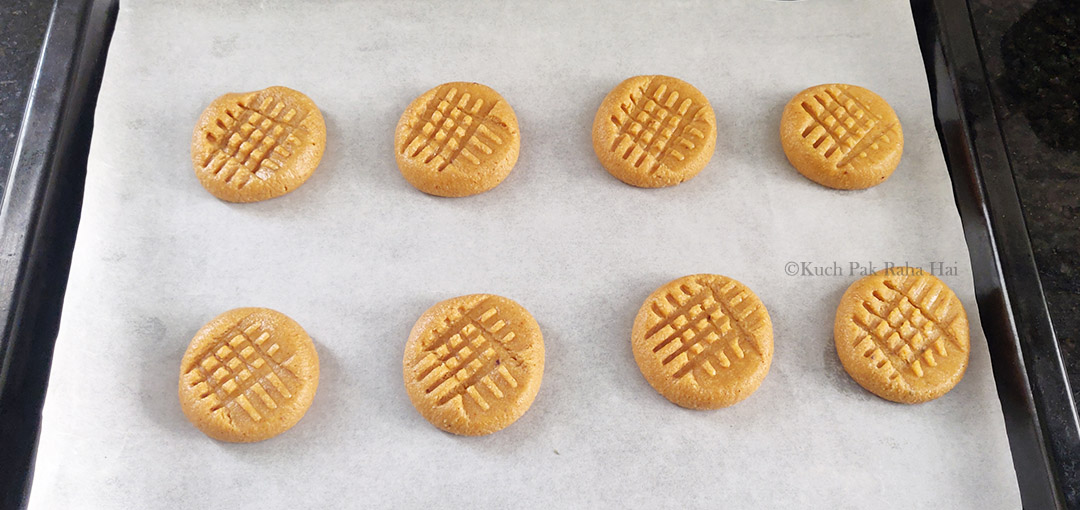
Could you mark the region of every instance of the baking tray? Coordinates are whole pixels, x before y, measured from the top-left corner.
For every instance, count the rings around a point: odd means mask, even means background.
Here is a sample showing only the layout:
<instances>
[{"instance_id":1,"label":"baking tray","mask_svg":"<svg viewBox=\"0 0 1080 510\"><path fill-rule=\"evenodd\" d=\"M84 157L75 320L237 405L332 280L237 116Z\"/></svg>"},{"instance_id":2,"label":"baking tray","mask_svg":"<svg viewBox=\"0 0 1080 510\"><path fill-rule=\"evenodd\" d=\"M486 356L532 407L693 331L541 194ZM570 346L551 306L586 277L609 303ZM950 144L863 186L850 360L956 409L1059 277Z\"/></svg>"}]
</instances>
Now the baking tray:
<instances>
[{"instance_id":1,"label":"baking tray","mask_svg":"<svg viewBox=\"0 0 1080 510\"><path fill-rule=\"evenodd\" d=\"M912 7L930 83L939 133L949 167L975 274L975 288L990 351L1023 502L1026 508L1080 508L1077 465L1080 460L1080 428L1039 282L1011 172L992 108L964 0L913 0ZM0 480L1 505L15 507L26 502L42 402L76 226L94 103L117 5L116 1L59 0L54 9L23 125L0 220L4 250L10 262L2 268L5 327L0 348L0 451L5 452Z\"/></svg>"}]
</instances>

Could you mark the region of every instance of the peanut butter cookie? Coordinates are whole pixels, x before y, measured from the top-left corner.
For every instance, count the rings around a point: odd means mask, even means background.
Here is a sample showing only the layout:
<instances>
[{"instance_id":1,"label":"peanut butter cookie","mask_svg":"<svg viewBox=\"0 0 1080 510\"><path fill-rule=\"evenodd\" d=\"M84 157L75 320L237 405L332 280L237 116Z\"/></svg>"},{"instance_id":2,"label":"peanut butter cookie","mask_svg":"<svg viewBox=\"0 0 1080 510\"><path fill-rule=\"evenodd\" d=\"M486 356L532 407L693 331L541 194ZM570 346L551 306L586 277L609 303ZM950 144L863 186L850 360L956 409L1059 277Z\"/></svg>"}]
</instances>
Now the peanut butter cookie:
<instances>
[{"instance_id":1,"label":"peanut butter cookie","mask_svg":"<svg viewBox=\"0 0 1080 510\"><path fill-rule=\"evenodd\" d=\"M944 395L961 380L968 364L970 347L969 327L965 310L956 295L938 278L917 268L893 267L865 277L853 283L845 292L838 307L834 327L834 337L837 353L845 369L856 382L869 391L887 400L910 404L928 401Z\"/></svg>"},{"instance_id":2,"label":"peanut butter cookie","mask_svg":"<svg viewBox=\"0 0 1080 510\"><path fill-rule=\"evenodd\" d=\"M405 347L403 362L404 383L412 403L421 414L436 427L455 434L475 436L489 434L510 425L529 409L540 387L544 368L544 344L540 329L534 318L520 305L506 298L484 294L453 298L434 305L421 316L413 328Z\"/></svg>"},{"instance_id":3,"label":"peanut butter cookie","mask_svg":"<svg viewBox=\"0 0 1080 510\"><path fill-rule=\"evenodd\" d=\"M648 297L635 318L631 337L634 356L643 375L658 392L675 404L692 409L714 409L732 405L746 398L758 388L769 371L773 352L773 332L770 317L764 305L751 290L736 280L720 275L700 274L679 278L660 287Z\"/></svg>"},{"instance_id":4,"label":"peanut butter cookie","mask_svg":"<svg viewBox=\"0 0 1080 510\"><path fill-rule=\"evenodd\" d=\"M899 163L903 149L903 135L900 123L893 109L878 95L862 87L843 84L827 84L809 88L796 95L785 107L781 121L780 133L783 149L790 163L804 176L824 186L839 189L864 189L884 182L893 172Z\"/></svg>"},{"instance_id":5,"label":"peanut butter cookie","mask_svg":"<svg viewBox=\"0 0 1080 510\"><path fill-rule=\"evenodd\" d=\"M519 153L520 137L516 115L510 105L493 89L478 83L454 82L440 85L415 99L402 114L395 133L395 151L398 167L405 179L422 192L443 197L461 197L477 194L492 189L506 178L516 163Z\"/></svg>"},{"instance_id":6,"label":"peanut butter cookie","mask_svg":"<svg viewBox=\"0 0 1080 510\"><path fill-rule=\"evenodd\" d=\"M316 105L304 94L285 87L276 86L253 92L225 94L212 102L201 115L194 130L192 142L192 160L196 175L204 187L215 196L228 202L254 202L281 196L299 187L310 177L320 162L325 147L326 131L324 119Z\"/></svg>"},{"instance_id":7,"label":"peanut butter cookie","mask_svg":"<svg viewBox=\"0 0 1080 510\"><path fill-rule=\"evenodd\" d=\"M689 83L676 78L656 75L632 77L619 84L605 97L594 119L592 135L594 151L605 169L615 177L632 186L651 188L672 186L693 178L705 167L714 152L716 139L716 122L713 110L704 95Z\"/></svg>"},{"instance_id":8,"label":"peanut butter cookie","mask_svg":"<svg viewBox=\"0 0 1080 510\"><path fill-rule=\"evenodd\" d=\"M273 437L289 429L304 416L315 394L319 377L319 361L312 341L300 325L280 312L264 308L238 308L223 313L202 327L192 340L181 362L179 386L179 398L183 412L194 425L207 435L215 439L232 442L256 442Z\"/></svg>"}]
</instances>

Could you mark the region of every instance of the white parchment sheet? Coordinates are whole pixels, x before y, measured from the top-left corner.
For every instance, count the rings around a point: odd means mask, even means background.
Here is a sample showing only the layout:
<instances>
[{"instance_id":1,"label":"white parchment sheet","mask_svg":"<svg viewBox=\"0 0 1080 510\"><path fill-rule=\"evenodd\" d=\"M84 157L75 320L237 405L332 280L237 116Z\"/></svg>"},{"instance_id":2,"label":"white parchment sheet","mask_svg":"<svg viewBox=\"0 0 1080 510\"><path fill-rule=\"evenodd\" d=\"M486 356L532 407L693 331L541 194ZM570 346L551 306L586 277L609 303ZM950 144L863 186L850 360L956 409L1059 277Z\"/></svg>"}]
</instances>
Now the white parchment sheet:
<instances>
[{"instance_id":1,"label":"white parchment sheet","mask_svg":"<svg viewBox=\"0 0 1080 510\"><path fill-rule=\"evenodd\" d=\"M723 2L268 2L171 1L123 2L99 99L82 216L45 410L31 502L37 508L571 507L624 505L633 507L997 509L1020 507L1014 472L973 291L968 255L934 126L929 95L908 3L904 0L783 2L746 0ZM458 438L435 429L413 409L402 385L401 356L410 327L427 307L447 297L478 292L499 293L523 304L541 324L548 352L543 385L530 411L515 424L486 438ZM943 278L963 300L972 324L971 369L952 393L917 407L889 403L861 389L844 371L834 352L831 324L852 263L942 264ZM211 441L186 421L177 402L178 363L193 333L216 314L237 306L266 306L288 313L315 338L323 374L310 412L294 429L270 441L243 445ZM649 293L672 278L702 272L729 274L761 296L775 324L775 358L758 392L732 408L706 412L681 409L651 390L634 363L629 338L635 312ZM221 202L202 189L190 168L190 131L202 109L223 92L252 90L280 84L304 91L321 107L329 128L326 155L313 177L295 193L246 206ZM425 196L402 179L393 160L393 131L410 100L442 81L479 81L499 91L517 112L522 138L520 161L509 177L493 191L460 200ZM595 110L611 87L634 74L673 74L697 86L710 100L718 118L717 152L701 175L677 187L651 190L631 188L605 173L592 152L590 133ZM814 184L791 168L779 147L778 124L785 101L807 86L834 81L863 85L889 100L902 121L906 142L903 160L890 181L869 190L843 193ZM790 261L844 268L839 276L789 276Z\"/></svg>"}]
</instances>

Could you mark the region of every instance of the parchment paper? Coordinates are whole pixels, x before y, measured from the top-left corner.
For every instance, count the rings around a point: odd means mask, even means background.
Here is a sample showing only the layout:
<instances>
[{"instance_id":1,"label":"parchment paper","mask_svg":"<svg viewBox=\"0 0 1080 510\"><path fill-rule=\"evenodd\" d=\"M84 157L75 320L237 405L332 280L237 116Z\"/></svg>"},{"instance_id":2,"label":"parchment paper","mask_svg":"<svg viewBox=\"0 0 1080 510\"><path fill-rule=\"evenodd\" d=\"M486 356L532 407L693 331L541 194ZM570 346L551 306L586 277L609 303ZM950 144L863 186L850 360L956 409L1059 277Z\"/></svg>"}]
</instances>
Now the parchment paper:
<instances>
[{"instance_id":1,"label":"parchment paper","mask_svg":"<svg viewBox=\"0 0 1080 510\"><path fill-rule=\"evenodd\" d=\"M123 3L97 109L82 218L44 415L32 500L36 508L397 507L503 508L592 506L770 508L1017 508L1020 500L973 290L968 256L932 119L928 89L906 0L781 2L393 2L389 3L171 1ZM432 427L413 409L402 386L401 357L409 329L424 309L444 298L475 292L497 293L519 301L540 321L547 348L547 370L536 403L519 422L487 438L455 438ZM864 391L844 373L830 336L838 298L853 279L850 263L942 264L943 279L961 296L972 323L971 365L963 381L944 398L918 406L893 405ZM651 390L633 361L629 339L634 314L650 291L675 277L708 271L738 278L763 298L775 325L775 356L770 373L755 395L731 408L709 412L682 410ZM236 306L266 306L286 312L315 338L323 370L318 393L308 415L292 431L259 444L224 444L208 439L184 419L176 397L179 361L193 333L216 314ZM249 205L224 204L203 190L190 169L191 126L203 108L222 92L254 90L279 83L305 92L321 107L328 124L328 149L309 183L283 198ZM510 176L492 192L464 199L431 198L410 187L395 168L393 128L408 102L431 87L452 80L478 81L497 89L516 109L522 134L521 158ZM624 185L604 172L591 150L590 127L600 100L616 83L635 74L669 74L693 83L711 100L719 122L716 154L699 177L671 189L643 190ZM903 123L906 145L901 165L888 182L860 193L828 190L798 175L782 155L777 132L782 107L799 89L826 82L857 83L891 102ZM788 276L792 261L845 268L838 276Z\"/></svg>"}]
</instances>

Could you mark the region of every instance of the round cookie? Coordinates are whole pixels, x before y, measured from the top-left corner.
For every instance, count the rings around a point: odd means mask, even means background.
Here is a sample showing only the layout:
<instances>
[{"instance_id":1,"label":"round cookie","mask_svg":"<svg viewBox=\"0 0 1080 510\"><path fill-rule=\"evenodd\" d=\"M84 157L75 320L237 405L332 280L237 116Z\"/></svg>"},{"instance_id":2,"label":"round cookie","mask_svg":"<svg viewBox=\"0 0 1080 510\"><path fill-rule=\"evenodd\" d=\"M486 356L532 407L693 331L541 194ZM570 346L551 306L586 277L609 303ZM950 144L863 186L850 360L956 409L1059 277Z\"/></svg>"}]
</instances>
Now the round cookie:
<instances>
[{"instance_id":1,"label":"round cookie","mask_svg":"<svg viewBox=\"0 0 1080 510\"><path fill-rule=\"evenodd\" d=\"M693 178L703 169L713 155L716 139L716 122L714 112L705 96L689 83L673 77L654 75L632 77L619 84L606 96L596 114L592 132L593 148L600 162L609 173L626 183L637 187L654 188L673 186Z\"/></svg>"},{"instance_id":2,"label":"round cookie","mask_svg":"<svg viewBox=\"0 0 1080 510\"><path fill-rule=\"evenodd\" d=\"M237 308L219 315L200 329L192 340L181 361L179 385L179 398L184 415L198 428L213 439L231 442L253 442L268 439L289 429L304 416L315 394L319 377L319 362L313 342L300 325L282 313L264 308Z\"/></svg>"},{"instance_id":3,"label":"round cookie","mask_svg":"<svg viewBox=\"0 0 1080 510\"><path fill-rule=\"evenodd\" d=\"M285 87L274 86L262 90L244 93L228 93L216 99L204 110L195 127L192 140L192 160L196 175L206 189L220 199L231 202L254 202L281 196L297 188L309 178L318 165L325 148L326 130L323 116L314 103L302 93Z\"/></svg>"},{"instance_id":4,"label":"round cookie","mask_svg":"<svg viewBox=\"0 0 1080 510\"><path fill-rule=\"evenodd\" d=\"M897 116L885 100L865 88L844 84L826 84L809 88L795 95L785 107L780 126L780 136L783 149L789 161L802 175L822 185L837 189L864 189L884 182L892 173L899 163L903 149L903 133Z\"/></svg>"},{"instance_id":5,"label":"round cookie","mask_svg":"<svg viewBox=\"0 0 1080 510\"><path fill-rule=\"evenodd\" d=\"M647 298L635 318L632 333L632 350L641 372L653 388L673 403L692 409L714 409L732 405L746 398L758 388L769 371L773 352L773 333L771 321L765 306L751 290L736 280L720 275L700 274L679 278L660 287Z\"/></svg>"},{"instance_id":6,"label":"round cookie","mask_svg":"<svg viewBox=\"0 0 1080 510\"><path fill-rule=\"evenodd\" d=\"M522 306L507 298L485 294L475 294L445 300L428 309L416 322L406 343L403 360L404 383L413 405L427 420L440 429L456 434L474 436L489 434L510 425L526 412L531 405L541 384L545 358L542 334L536 321Z\"/></svg>"},{"instance_id":7,"label":"round cookie","mask_svg":"<svg viewBox=\"0 0 1080 510\"><path fill-rule=\"evenodd\" d=\"M405 179L422 192L443 197L460 197L478 194L493 188L506 178L516 163L519 154L520 136L516 115L510 105L494 90L479 83L453 82L440 85L416 98L402 114L395 132L395 153L398 166Z\"/></svg>"},{"instance_id":8,"label":"round cookie","mask_svg":"<svg viewBox=\"0 0 1080 510\"><path fill-rule=\"evenodd\" d=\"M928 401L944 395L961 380L968 364L970 347L969 326L964 308L952 290L936 277L917 268L895 267L880 271L854 282L845 292L837 309L834 327L834 337L837 353L848 374L865 389L887 400L910 404Z\"/></svg>"}]
</instances>

